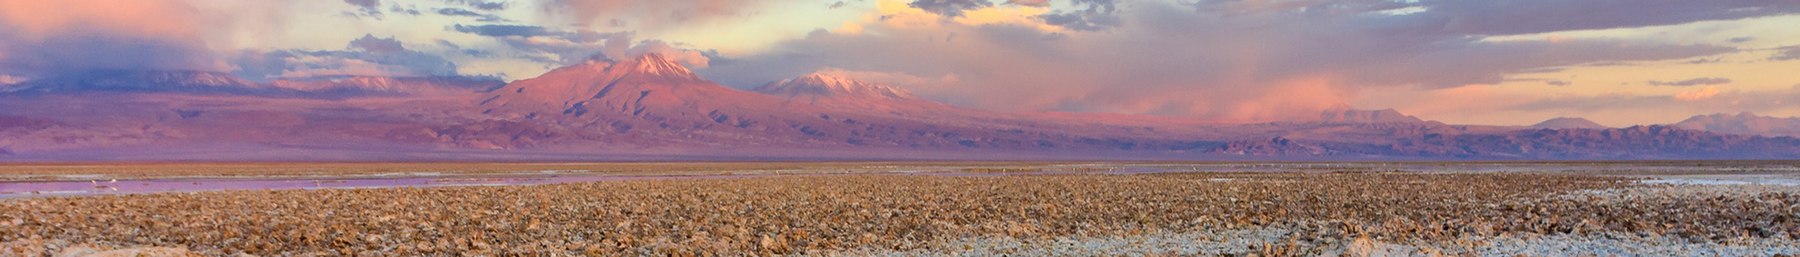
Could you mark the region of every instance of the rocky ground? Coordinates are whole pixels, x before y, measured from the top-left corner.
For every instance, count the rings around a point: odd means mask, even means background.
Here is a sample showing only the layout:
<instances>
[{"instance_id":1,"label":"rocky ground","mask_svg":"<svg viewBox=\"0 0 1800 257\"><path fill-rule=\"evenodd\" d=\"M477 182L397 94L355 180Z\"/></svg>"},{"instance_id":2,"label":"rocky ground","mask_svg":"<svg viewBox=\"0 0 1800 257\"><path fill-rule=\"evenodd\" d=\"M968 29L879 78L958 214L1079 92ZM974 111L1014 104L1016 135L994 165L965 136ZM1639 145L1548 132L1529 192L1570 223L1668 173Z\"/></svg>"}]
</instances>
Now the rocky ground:
<instances>
[{"instance_id":1,"label":"rocky ground","mask_svg":"<svg viewBox=\"0 0 1800 257\"><path fill-rule=\"evenodd\" d=\"M1285 173L1177 173L1118 175L1026 175L992 176L871 175L762 177L726 179L624 181L532 186L250 191L17 199L0 201L0 256L33 256L155 250L155 254L294 256L347 255L879 255L883 256L1196 255L1316 256L1321 255L1478 255L1485 256L1596 255L1759 256L1800 254L1800 188L1775 185L1646 184L1627 177L1512 173L1438 174L1358 172L1293 172Z\"/></svg>"}]
</instances>

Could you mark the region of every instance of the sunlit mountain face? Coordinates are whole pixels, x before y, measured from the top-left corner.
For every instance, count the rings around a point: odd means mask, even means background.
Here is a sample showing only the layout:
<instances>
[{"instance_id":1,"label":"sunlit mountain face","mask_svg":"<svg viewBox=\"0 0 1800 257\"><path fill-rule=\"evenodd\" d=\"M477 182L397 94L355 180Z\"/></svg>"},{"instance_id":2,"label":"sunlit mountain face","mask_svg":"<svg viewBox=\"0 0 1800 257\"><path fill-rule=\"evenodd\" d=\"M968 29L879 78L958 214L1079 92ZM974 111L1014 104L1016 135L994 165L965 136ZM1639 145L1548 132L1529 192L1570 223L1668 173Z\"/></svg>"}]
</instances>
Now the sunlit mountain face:
<instances>
[{"instance_id":1,"label":"sunlit mountain face","mask_svg":"<svg viewBox=\"0 0 1800 257\"><path fill-rule=\"evenodd\" d=\"M1788 75L1800 62L1800 3L1781 1L1307 1L671 1L279 1L247 3L193 0L77 1L0 1L0 122L0 161L113 160L361 160L942 159L1365 160L1410 159L1735 159L1800 157L1800 79Z\"/></svg>"}]
</instances>

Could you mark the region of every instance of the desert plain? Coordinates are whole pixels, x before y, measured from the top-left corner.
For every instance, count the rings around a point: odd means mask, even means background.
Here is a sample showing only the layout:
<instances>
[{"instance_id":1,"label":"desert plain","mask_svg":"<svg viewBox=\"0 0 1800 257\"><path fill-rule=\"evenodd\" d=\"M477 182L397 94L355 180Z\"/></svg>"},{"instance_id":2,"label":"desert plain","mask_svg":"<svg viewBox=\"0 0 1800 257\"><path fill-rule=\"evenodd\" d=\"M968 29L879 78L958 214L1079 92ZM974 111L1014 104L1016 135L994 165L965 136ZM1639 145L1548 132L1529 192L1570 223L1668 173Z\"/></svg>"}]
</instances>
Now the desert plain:
<instances>
[{"instance_id":1,"label":"desert plain","mask_svg":"<svg viewBox=\"0 0 1800 257\"><path fill-rule=\"evenodd\" d=\"M1660 162L1288 162L1255 163L1131 162L930 162L472 163L163 163L19 164L0 166L0 256L946 256L1789 256L1800 254L1800 161L1664 161Z\"/></svg>"}]
</instances>

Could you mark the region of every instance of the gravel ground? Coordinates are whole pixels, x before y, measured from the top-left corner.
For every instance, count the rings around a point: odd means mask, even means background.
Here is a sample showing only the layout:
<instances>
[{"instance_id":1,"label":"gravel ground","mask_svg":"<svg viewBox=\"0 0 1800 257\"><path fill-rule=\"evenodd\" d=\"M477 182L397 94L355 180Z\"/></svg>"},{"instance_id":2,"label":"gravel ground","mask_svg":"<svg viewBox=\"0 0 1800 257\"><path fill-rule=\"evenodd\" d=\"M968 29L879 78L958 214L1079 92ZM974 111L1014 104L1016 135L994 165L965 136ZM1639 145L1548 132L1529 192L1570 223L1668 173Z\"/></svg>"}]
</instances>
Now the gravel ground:
<instances>
[{"instance_id":1,"label":"gravel ground","mask_svg":"<svg viewBox=\"0 0 1800 257\"><path fill-rule=\"evenodd\" d=\"M1479 174L1310 173L1208 173L1109 175L973 176L859 175L686 180L627 181L521 186L212 192L0 200L0 256L56 256L62 253L145 247L187 249L207 256L466 255L767 255L988 256L1109 255L1409 256L1413 255L1546 256L1625 255L1670 256L1760 256L1796 253L1795 240L1800 240L1800 190L1774 185L1651 185L1615 177L1508 173Z\"/></svg>"}]
</instances>

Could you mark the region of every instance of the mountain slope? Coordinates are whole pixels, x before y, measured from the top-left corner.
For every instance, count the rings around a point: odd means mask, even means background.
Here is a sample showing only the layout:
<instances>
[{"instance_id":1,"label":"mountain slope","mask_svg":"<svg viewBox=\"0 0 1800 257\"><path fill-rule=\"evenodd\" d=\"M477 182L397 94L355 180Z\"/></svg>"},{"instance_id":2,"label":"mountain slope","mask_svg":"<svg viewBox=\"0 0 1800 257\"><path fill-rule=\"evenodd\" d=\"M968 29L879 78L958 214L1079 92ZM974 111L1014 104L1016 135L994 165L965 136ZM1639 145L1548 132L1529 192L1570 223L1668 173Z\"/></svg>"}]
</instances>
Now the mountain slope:
<instances>
[{"instance_id":1,"label":"mountain slope","mask_svg":"<svg viewBox=\"0 0 1800 257\"><path fill-rule=\"evenodd\" d=\"M313 95L343 97L360 96L438 96L490 91L506 84L498 79L490 78L450 76L424 77L382 77L360 76L333 76L275 80L266 84L276 88L305 92Z\"/></svg>"},{"instance_id":2,"label":"mountain slope","mask_svg":"<svg viewBox=\"0 0 1800 257\"><path fill-rule=\"evenodd\" d=\"M788 101L830 108L841 108L888 112L897 112L943 110L953 109L950 106L918 98L906 90L886 85L871 83L820 73L812 73L798 77L772 82L751 91L782 98Z\"/></svg>"},{"instance_id":3,"label":"mountain slope","mask_svg":"<svg viewBox=\"0 0 1800 257\"><path fill-rule=\"evenodd\" d=\"M1585 129L1604 129L1611 128L1583 118L1575 117L1557 117L1532 125L1531 128L1544 129L1566 129L1570 128Z\"/></svg>"},{"instance_id":4,"label":"mountain slope","mask_svg":"<svg viewBox=\"0 0 1800 257\"><path fill-rule=\"evenodd\" d=\"M1348 106L1339 106L1322 111L1318 122L1329 123L1425 123L1428 121L1412 116L1403 114L1393 109L1369 110L1360 110L1351 108Z\"/></svg>"},{"instance_id":5,"label":"mountain slope","mask_svg":"<svg viewBox=\"0 0 1800 257\"><path fill-rule=\"evenodd\" d=\"M1674 126L1688 129L1703 130L1724 133L1748 135L1783 136L1800 137L1800 117L1781 118L1756 115L1746 112L1735 115L1725 114L1716 114L1695 116L1672 125Z\"/></svg>"},{"instance_id":6,"label":"mountain slope","mask_svg":"<svg viewBox=\"0 0 1800 257\"><path fill-rule=\"evenodd\" d=\"M1042 147L1069 150L1101 150L1143 147L1175 148L1188 142L1169 138L1124 138L1103 134L1076 133L1056 128L1032 129L1005 122L975 122L969 117L941 116L934 118L896 114L892 110L956 109L945 105L914 99L900 91L876 92L844 87L838 92L802 88L805 79L787 81L794 96L818 101L791 101L786 98L732 89L699 78L679 65L659 55L649 54L628 60L600 60L558 69L536 78L518 81L483 95L476 103L485 114L512 120L523 120L544 126L580 128L573 137L605 142L614 147L716 147L731 148L812 147L889 149L994 149L998 151L1016 151ZM887 108L849 103L866 100L891 100ZM554 146L534 143L517 147L590 147L564 145ZM868 86L860 82L837 81L843 85Z\"/></svg>"}]
</instances>

